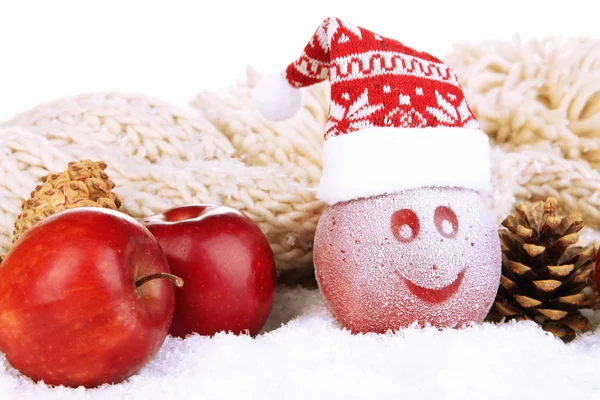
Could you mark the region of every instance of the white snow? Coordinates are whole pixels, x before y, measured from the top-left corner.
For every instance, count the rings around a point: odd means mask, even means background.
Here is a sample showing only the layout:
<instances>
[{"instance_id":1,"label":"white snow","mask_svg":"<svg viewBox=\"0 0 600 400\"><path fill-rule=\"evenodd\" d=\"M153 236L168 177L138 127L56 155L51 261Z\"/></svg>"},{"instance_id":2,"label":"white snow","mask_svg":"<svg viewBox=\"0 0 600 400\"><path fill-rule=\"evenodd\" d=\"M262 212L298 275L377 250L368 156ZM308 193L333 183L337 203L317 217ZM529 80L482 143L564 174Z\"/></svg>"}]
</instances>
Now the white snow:
<instances>
[{"instance_id":1,"label":"white snow","mask_svg":"<svg viewBox=\"0 0 600 400\"><path fill-rule=\"evenodd\" d=\"M486 323L459 330L445 330L409 328L395 334L377 335L353 335L340 328L324 306L318 290L281 287L265 332L256 338L219 334L212 338L195 336L182 340L168 338L158 355L139 373L125 382L89 390L82 389L50 388L42 384L35 384L20 375L1 358L3 367L0 373L0 399L240 399L494 399L597 399L600 395L600 334L595 328L600 321L600 312L592 312L594 329L567 345L547 334L532 323L513 323L498 325Z\"/></svg>"},{"instance_id":2,"label":"white snow","mask_svg":"<svg viewBox=\"0 0 600 400\"><path fill-rule=\"evenodd\" d=\"M453 227L451 223L447 220L444 220L442 223L442 228L443 232L447 234L451 234L453 231Z\"/></svg>"}]
</instances>

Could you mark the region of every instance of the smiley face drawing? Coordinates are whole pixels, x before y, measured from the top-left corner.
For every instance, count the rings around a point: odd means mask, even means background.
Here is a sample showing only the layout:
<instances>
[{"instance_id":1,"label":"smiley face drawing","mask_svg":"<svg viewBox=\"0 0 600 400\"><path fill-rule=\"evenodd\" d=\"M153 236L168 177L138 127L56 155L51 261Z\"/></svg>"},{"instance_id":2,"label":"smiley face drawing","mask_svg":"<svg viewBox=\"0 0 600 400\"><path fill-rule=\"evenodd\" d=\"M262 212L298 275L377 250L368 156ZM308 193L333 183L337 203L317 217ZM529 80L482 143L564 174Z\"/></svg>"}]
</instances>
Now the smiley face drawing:
<instances>
[{"instance_id":1,"label":"smiley face drawing","mask_svg":"<svg viewBox=\"0 0 600 400\"><path fill-rule=\"evenodd\" d=\"M326 208L318 224L315 239L314 258L317 280L329 309L343 326L354 332L369 332L384 333L413 325L458 328L467 323L480 323L486 316L495 298L501 273L501 252L497 228L481 196L475 191L460 188L442 187L424 187L397 193L359 199L337 204Z\"/></svg>"}]
</instances>

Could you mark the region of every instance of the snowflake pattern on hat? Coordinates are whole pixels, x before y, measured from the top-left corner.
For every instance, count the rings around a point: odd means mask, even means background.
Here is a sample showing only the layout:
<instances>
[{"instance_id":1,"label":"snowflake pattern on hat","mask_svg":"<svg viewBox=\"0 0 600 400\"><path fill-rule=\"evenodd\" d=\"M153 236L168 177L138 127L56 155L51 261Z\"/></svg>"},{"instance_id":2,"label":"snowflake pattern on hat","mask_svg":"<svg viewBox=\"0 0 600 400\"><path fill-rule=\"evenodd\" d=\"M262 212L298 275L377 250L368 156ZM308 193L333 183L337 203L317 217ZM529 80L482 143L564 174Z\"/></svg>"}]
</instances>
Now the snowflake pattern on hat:
<instances>
[{"instance_id":1,"label":"snowflake pattern on hat","mask_svg":"<svg viewBox=\"0 0 600 400\"><path fill-rule=\"evenodd\" d=\"M430 54L413 49L395 40L384 37L331 16L321 23L298 58L288 65L283 74L264 78L254 90L254 100L261 114L270 120L281 121L292 117L302 104L300 88L328 80L331 86L331 100L328 118L324 131L323 168L318 197L329 204L426 186L448 186L487 191L491 182L489 137L482 131L468 104L458 79L450 67Z\"/></svg>"},{"instance_id":2,"label":"snowflake pattern on hat","mask_svg":"<svg viewBox=\"0 0 600 400\"><path fill-rule=\"evenodd\" d=\"M395 40L383 37L370 31L342 21L337 18L329 18L322 22L298 59L286 68L286 78L293 87L304 87L328 79L331 84L331 110L325 134L328 138L373 126L414 127L418 128L443 126L450 127L479 127L467 103L457 77L451 69L440 60L426 53L416 51Z\"/></svg>"}]
</instances>

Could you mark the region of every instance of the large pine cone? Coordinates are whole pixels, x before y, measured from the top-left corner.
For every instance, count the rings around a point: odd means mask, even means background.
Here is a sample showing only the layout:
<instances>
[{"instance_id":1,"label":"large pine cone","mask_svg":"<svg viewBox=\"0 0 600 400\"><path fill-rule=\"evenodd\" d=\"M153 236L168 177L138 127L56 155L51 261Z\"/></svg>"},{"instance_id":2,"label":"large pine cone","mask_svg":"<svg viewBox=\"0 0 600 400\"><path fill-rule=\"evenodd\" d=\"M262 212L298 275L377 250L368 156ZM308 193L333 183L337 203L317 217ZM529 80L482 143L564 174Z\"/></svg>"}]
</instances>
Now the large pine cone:
<instances>
[{"instance_id":1,"label":"large pine cone","mask_svg":"<svg viewBox=\"0 0 600 400\"><path fill-rule=\"evenodd\" d=\"M488 316L488 320L512 319L536 321L545 330L567 342L575 338L577 332L587 328L589 321L578 310L593 307L597 299L594 274L596 254L595 246L580 247L574 246L579 240L579 231L585 226L579 213L574 212L562 219L556 216L557 200L549 197L545 202L539 201L530 205L520 205L516 207L516 215L509 216L501 223L504 228L499 231L503 255L502 272L499 290L493 307Z\"/></svg>"}]
</instances>

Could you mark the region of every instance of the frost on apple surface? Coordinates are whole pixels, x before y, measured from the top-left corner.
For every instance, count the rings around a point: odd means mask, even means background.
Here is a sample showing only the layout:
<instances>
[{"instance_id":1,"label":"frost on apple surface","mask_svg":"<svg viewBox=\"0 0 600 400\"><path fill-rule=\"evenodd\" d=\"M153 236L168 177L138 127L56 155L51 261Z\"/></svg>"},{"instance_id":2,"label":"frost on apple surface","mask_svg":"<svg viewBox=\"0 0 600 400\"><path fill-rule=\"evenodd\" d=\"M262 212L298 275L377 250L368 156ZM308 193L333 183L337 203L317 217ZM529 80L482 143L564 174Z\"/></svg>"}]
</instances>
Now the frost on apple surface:
<instances>
[{"instance_id":1,"label":"frost on apple surface","mask_svg":"<svg viewBox=\"0 0 600 400\"><path fill-rule=\"evenodd\" d=\"M480 195L473 191L456 188L439 188L427 187L392 194L356 200L328 207L319 221L315 239L315 267L320 287L331 311L343 325L354 331L365 332L383 332L408 326L413 323L443 327L458 327L465 323L482 321L491 306L497 290L501 269L501 253L496 227Z\"/></svg>"}]
</instances>

